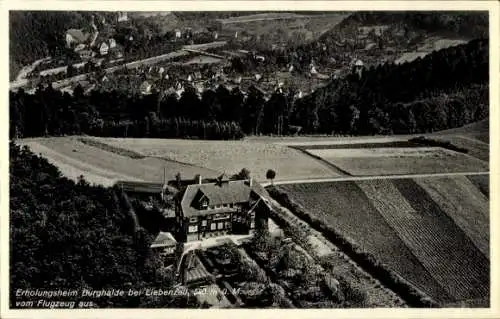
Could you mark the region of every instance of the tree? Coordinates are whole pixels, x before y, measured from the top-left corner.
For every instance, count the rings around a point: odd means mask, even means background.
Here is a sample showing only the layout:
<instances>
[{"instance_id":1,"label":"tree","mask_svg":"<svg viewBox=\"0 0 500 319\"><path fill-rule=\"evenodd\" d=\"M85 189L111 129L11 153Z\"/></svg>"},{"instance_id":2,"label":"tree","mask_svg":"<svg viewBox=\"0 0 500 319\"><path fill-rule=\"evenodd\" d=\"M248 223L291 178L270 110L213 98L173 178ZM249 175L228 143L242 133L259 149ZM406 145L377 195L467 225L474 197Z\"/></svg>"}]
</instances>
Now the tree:
<instances>
[{"instance_id":1,"label":"tree","mask_svg":"<svg viewBox=\"0 0 500 319\"><path fill-rule=\"evenodd\" d=\"M181 174L179 171L175 176L177 187L179 188L181 187L182 179Z\"/></svg>"},{"instance_id":2,"label":"tree","mask_svg":"<svg viewBox=\"0 0 500 319\"><path fill-rule=\"evenodd\" d=\"M273 181L276 176L276 172L274 170L270 169L269 169L266 174L266 178L271 180L272 185L273 183Z\"/></svg>"},{"instance_id":3,"label":"tree","mask_svg":"<svg viewBox=\"0 0 500 319\"><path fill-rule=\"evenodd\" d=\"M245 180L250 179L251 175L250 176L250 172L247 168L243 168L240 172L234 175L234 179L235 178L239 180Z\"/></svg>"}]
</instances>

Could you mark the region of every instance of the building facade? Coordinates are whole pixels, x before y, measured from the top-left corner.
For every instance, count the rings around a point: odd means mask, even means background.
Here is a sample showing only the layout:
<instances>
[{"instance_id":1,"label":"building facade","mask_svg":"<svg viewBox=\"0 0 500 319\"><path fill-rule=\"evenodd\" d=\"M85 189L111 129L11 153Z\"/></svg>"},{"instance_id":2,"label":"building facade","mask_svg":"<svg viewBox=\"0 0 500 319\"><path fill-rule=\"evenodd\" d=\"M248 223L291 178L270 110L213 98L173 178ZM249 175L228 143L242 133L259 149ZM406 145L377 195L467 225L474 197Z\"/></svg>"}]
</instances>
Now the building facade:
<instances>
[{"instance_id":1,"label":"building facade","mask_svg":"<svg viewBox=\"0 0 500 319\"><path fill-rule=\"evenodd\" d=\"M255 228L256 218L261 218L267 206L264 200L265 190L261 185L251 179L247 180L229 180L226 176L221 176L216 183L202 183L200 176L197 184L187 185L185 191L177 198L175 208L177 231L177 238L182 241L191 241L202 240L207 238L231 234L251 234Z\"/></svg>"}]
</instances>

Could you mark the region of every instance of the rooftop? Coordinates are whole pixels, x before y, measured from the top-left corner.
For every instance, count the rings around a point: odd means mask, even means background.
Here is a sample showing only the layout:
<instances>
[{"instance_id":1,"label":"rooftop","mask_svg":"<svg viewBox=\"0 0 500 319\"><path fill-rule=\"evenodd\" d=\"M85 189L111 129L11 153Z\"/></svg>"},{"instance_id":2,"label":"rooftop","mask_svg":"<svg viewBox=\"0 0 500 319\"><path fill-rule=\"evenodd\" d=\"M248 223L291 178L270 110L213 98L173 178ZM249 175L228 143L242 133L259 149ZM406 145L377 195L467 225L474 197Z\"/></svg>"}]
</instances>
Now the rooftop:
<instances>
[{"instance_id":1,"label":"rooftop","mask_svg":"<svg viewBox=\"0 0 500 319\"><path fill-rule=\"evenodd\" d=\"M157 236L155 240L153 242L150 247L153 248L172 246L176 244L177 242L173 236L170 232L160 232Z\"/></svg>"},{"instance_id":2,"label":"rooftop","mask_svg":"<svg viewBox=\"0 0 500 319\"><path fill-rule=\"evenodd\" d=\"M252 194L260 196L265 196L266 192L264 188L259 183L252 181L251 186L249 180L236 180L232 181L226 181L222 183L214 183L196 184L188 185L182 198L181 205L184 213L186 217L192 217L210 213L210 210L199 210L191 205L196 196L201 192L208 200L210 205L219 205L226 204L248 202Z\"/></svg>"},{"instance_id":3,"label":"rooftop","mask_svg":"<svg viewBox=\"0 0 500 319\"><path fill-rule=\"evenodd\" d=\"M68 29L65 33L71 35L74 39L81 43L86 41L89 37L90 35L89 33L85 33L81 30L83 29Z\"/></svg>"}]
</instances>

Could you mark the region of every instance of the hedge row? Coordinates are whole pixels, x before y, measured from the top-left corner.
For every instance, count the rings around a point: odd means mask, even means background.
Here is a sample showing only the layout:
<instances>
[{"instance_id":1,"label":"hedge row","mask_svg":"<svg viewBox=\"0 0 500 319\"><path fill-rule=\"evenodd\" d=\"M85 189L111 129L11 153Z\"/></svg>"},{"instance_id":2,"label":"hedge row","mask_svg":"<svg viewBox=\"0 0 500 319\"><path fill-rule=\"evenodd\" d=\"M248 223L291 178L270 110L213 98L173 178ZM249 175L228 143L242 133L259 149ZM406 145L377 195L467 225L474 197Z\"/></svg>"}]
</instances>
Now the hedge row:
<instances>
[{"instance_id":1,"label":"hedge row","mask_svg":"<svg viewBox=\"0 0 500 319\"><path fill-rule=\"evenodd\" d=\"M379 261L373 255L363 250L357 243L350 241L332 227L326 224L314 216L312 216L299 204L289 198L288 194L279 190L274 185L267 188L270 195L283 206L290 210L299 217L308 223L315 229L323 234L329 240L341 249L353 260L369 273L380 281L387 287L392 290L405 300L410 307L422 307L431 308L439 307L439 304L432 299L426 294L415 287L398 274Z\"/></svg>"}]
</instances>

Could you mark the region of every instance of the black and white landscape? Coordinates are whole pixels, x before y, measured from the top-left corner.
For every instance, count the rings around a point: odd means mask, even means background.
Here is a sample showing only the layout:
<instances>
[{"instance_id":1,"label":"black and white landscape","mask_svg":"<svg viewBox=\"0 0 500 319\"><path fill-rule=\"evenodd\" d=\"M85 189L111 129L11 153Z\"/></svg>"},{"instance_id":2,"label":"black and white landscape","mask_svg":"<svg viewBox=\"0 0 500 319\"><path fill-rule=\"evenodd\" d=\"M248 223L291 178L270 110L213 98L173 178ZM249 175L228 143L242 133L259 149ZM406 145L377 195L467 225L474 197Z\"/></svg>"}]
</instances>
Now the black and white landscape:
<instances>
[{"instance_id":1,"label":"black and white landscape","mask_svg":"<svg viewBox=\"0 0 500 319\"><path fill-rule=\"evenodd\" d=\"M489 160L489 12L398 11L348 12L286 11L162 12L9 11L10 78L10 292L10 309L82 308L369 308L490 307Z\"/></svg>"}]
</instances>

